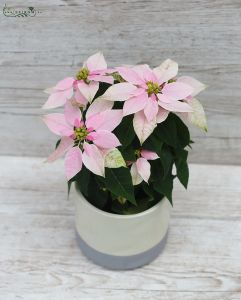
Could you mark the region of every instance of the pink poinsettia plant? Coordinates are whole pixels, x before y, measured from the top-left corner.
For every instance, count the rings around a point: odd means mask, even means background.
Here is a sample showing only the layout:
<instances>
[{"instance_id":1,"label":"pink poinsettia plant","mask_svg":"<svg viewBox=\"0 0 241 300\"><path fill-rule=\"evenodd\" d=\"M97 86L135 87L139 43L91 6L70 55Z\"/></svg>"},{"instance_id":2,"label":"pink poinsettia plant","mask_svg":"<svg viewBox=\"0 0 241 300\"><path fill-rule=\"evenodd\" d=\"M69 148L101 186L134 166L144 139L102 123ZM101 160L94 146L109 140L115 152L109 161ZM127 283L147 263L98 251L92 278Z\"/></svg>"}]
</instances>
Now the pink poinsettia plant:
<instances>
[{"instance_id":1,"label":"pink poinsettia plant","mask_svg":"<svg viewBox=\"0 0 241 300\"><path fill-rule=\"evenodd\" d=\"M108 68L103 54L99 52L89 57L74 77L68 77L60 81L53 87L46 90L49 96L42 108L47 109L53 109L64 106L63 113L55 112L43 116L43 120L51 131L59 137L55 151L47 158L47 162L52 162L64 155L65 172L70 189L71 182L75 182L76 187L86 198L89 202L101 209L112 213L123 214L128 214L140 212L154 205L166 196L172 204L172 196L173 182L176 177L187 188L189 174L187 161L188 151L192 143L188 128L186 124L191 123L207 131L207 125L203 105L194 97L200 92L205 89L205 85L193 78L188 76L178 77L178 63L168 59L152 70L147 64L139 65Z\"/></svg>"}]
</instances>

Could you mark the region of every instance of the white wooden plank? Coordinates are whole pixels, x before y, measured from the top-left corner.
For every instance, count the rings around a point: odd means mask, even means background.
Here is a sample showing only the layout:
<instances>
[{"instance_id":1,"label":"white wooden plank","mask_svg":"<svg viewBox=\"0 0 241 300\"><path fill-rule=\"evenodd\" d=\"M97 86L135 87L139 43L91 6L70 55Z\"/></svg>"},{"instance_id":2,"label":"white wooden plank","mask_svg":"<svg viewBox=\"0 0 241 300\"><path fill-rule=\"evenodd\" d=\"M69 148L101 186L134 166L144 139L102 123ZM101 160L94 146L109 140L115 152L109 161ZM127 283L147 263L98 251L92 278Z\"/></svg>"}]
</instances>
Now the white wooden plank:
<instances>
[{"instance_id":1,"label":"white wooden plank","mask_svg":"<svg viewBox=\"0 0 241 300\"><path fill-rule=\"evenodd\" d=\"M88 289L83 289L79 287L71 291L71 299L76 300L82 299L85 300L111 300L136 300L134 299L142 300L183 300L218 300L222 299L229 300L241 300L240 293L218 292L202 292L198 293L188 292L149 291L129 290L110 290L102 289L98 290ZM58 287L56 288L51 287L49 291L45 293L40 291L38 294L25 291L23 296L25 300L41 300L43 299L54 300L57 298L60 300L68 299L69 295L69 291L64 290L58 291ZM5 299L12 300L19 299L21 296L8 293Z\"/></svg>"},{"instance_id":2,"label":"white wooden plank","mask_svg":"<svg viewBox=\"0 0 241 300\"><path fill-rule=\"evenodd\" d=\"M53 163L45 163L43 158L19 157L10 157L0 156L1 173L0 174L0 188L7 189L12 189L33 190L42 191L46 190L49 192L63 192L66 187L66 181L64 173L63 165L63 161L59 160Z\"/></svg>"}]
</instances>

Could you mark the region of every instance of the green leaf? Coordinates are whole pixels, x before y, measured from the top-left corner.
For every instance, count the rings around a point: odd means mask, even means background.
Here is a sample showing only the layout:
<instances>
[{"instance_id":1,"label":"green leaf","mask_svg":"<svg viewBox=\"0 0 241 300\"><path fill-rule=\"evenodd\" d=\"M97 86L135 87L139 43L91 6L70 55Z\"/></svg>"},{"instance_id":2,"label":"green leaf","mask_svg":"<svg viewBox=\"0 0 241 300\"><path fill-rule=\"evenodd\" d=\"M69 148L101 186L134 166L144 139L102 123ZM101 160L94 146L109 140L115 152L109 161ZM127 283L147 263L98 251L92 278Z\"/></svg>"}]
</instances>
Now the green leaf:
<instances>
[{"instance_id":1,"label":"green leaf","mask_svg":"<svg viewBox=\"0 0 241 300\"><path fill-rule=\"evenodd\" d=\"M104 209L108 201L109 195L108 191L103 188L104 185L101 180L98 180L102 177L96 175L92 173L86 168L85 169L84 165L82 169L75 178L76 182L75 184L77 189L78 190L82 193L91 204L100 209Z\"/></svg>"},{"instance_id":2,"label":"green leaf","mask_svg":"<svg viewBox=\"0 0 241 300\"><path fill-rule=\"evenodd\" d=\"M56 150L59 145L61 141L61 139L59 139L56 143L55 148Z\"/></svg>"},{"instance_id":3,"label":"green leaf","mask_svg":"<svg viewBox=\"0 0 241 300\"><path fill-rule=\"evenodd\" d=\"M135 151L135 150L132 145L129 145L129 146L125 148L121 147L119 148L125 161L134 161L136 160Z\"/></svg>"},{"instance_id":4,"label":"green leaf","mask_svg":"<svg viewBox=\"0 0 241 300\"><path fill-rule=\"evenodd\" d=\"M100 209L104 209L108 201L109 195L108 191L105 189L103 187L101 183L98 179L99 179L99 176L92 174L91 174L89 183L88 188L88 200L91 204Z\"/></svg>"},{"instance_id":5,"label":"green leaf","mask_svg":"<svg viewBox=\"0 0 241 300\"><path fill-rule=\"evenodd\" d=\"M170 174L171 175L167 176L164 180L157 181L153 183L153 186L156 191L166 196L169 201L170 201L171 205L173 205L172 202L172 196L173 184L173 180L174 176Z\"/></svg>"},{"instance_id":6,"label":"green leaf","mask_svg":"<svg viewBox=\"0 0 241 300\"><path fill-rule=\"evenodd\" d=\"M177 146L184 148L190 144L190 135L188 127L184 124L184 122L177 116L175 114L173 118L175 119L177 134Z\"/></svg>"},{"instance_id":7,"label":"green leaf","mask_svg":"<svg viewBox=\"0 0 241 300\"><path fill-rule=\"evenodd\" d=\"M69 197L71 186L73 181L71 180L70 179L67 183L67 198L69 201Z\"/></svg>"},{"instance_id":8,"label":"green leaf","mask_svg":"<svg viewBox=\"0 0 241 300\"><path fill-rule=\"evenodd\" d=\"M177 172L177 176L182 185L186 188L187 188L188 181L189 177L189 171L187 162L188 152L189 151L185 150L181 149L183 150L176 150L175 153L175 163Z\"/></svg>"},{"instance_id":9,"label":"green leaf","mask_svg":"<svg viewBox=\"0 0 241 300\"><path fill-rule=\"evenodd\" d=\"M145 141L143 145L143 149L144 149L156 152L159 156L160 154L162 149L163 143L161 139L157 136L157 133L156 135L154 130L154 133Z\"/></svg>"},{"instance_id":10,"label":"green leaf","mask_svg":"<svg viewBox=\"0 0 241 300\"><path fill-rule=\"evenodd\" d=\"M190 135L189 130L188 128L180 118L176 115L172 113L170 113L167 119L163 122L159 124L158 125L154 132L154 135L159 139L168 145L174 148L183 148L190 144Z\"/></svg>"},{"instance_id":11,"label":"green leaf","mask_svg":"<svg viewBox=\"0 0 241 300\"><path fill-rule=\"evenodd\" d=\"M162 178L163 178L164 174L164 169L163 167L160 159L156 159L156 160L149 161L149 162L151 165L151 176L149 182L151 182L156 181Z\"/></svg>"},{"instance_id":12,"label":"green leaf","mask_svg":"<svg viewBox=\"0 0 241 300\"><path fill-rule=\"evenodd\" d=\"M175 148L177 147L177 131L174 114L170 113L167 119L163 122L158 124L154 132L154 135L162 141L167 144Z\"/></svg>"},{"instance_id":13,"label":"green leaf","mask_svg":"<svg viewBox=\"0 0 241 300\"><path fill-rule=\"evenodd\" d=\"M135 136L135 134L133 126L133 115L131 115L123 118L123 119L119 126L114 130L114 134L118 137L122 145L123 146L125 147L129 145L133 140Z\"/></svg>"},{"instance_id":14,"label":"green leaf","mask_svg":"<svg viewBox=\"0 0 241 300\"><path fill-rule=\"evenodd\" d=\"M88 188L90 180L90 176L92 175L88 169L84 166L83 165L82 169L77 175L77 176L73 178L76 180L76 184L79 189L83 194L83 195L88 196Z\"/></svg>"},{"instance_id":15,"label":"green leaf","mask_svg":"<svg viewBox=\"0 0 241 300\"><path fill-rule=\"evenodd\" d=\"M131 203L136 205L136 202L134 194L134 189L132 184L132 180L129 169L121 167L121 168L114 169L110 169L106 168L106 174L105 181L107 189L108 189L114 194L118 197L119 196L125 197Z\"/></svg>"},{"instance_id":16,"label":"green leaf","mask_svg":"<svg viewBox=\"0 0 241 300\"><path fill-rule=\"evenodd\" d=\"M111 212L115 213L116 214L123 215L124 213L123 211L126 206L128 205L124 204L119 203L116 199L113 199L112 203L111 201Z\"/></svg>"},{"instance_id":17,"label":"green leaf","mask_svg":"<svg viewBox=\"0 0 241 300\"><path fill-rule=\"evenodd\" d=\"M188 151L184 149L175 149L174 152L174 159L177 160L183 161L187 161L188 153Z\"/></svg>"},{"instance_id":18,"label":"green leaf","mask_svg":"<svg viewBox=\"0 0 241 300\"><path fill-rule=\"evenodd\" d=\"M148 197L150 202L151 201L154 199L153 193L153 190L151 189L149 184L146 184L145 181L142 185L143 190Z\"/></svg>"},{"instance_id":19,"label":"green leaf","mask_svg":"<svg viewBox=\"0 0 241 300\"><path fill-rule=\"evenodd\" d=\"M147 184L145 183L141 186L143 187L143 191L148 195L149 199L148 201L152 203L153 204L157 203L161 200L163 199L164 195L160 193L155 190L154 189L152 184Z\"/></svg>"},{"instance_id":20,"label":"green leaf","mask_svg":"<svg viewBox=\"0 0 241 300\"><path fill-rule=\"evenodd\" d=\"M96 99L105 93L106 91L111 85L107 83L102 82L99 84L99 88L94 98L95 99Z\"/></svg>"},{"instance_id":21,"label":"green leaf","mask_svg":"<svg viewBox=\"0 0 241 300\"><path fill-rule=\"evenodd\" d=\"M138 201L138 205L135 205L137 206L132 205L128 207L123 209L123 213L124 215L128 215L140 213L146 210L152 206L150 202L146 199L140 199L142 200Z\"/></svg>"},{"instance_id":22,"label":"green leaf","mask_svg":"<svg viewBox=\"0 0 241 300\"><path fill-rule=\"evenodd\" d=\"M187 188L189 177L189 170L187 162L183 161L179 163L176 163L177 172L177 176L182 185L186 188Z\"/></svg>"},{"instance_id":23,"label":"green leaf","mask_svg":"<svg viewBox=\"0 0 241 300\"><path fill-rule=\"evenodd\" d=\"M164 171L164 179L165 177L169 171L172 167L174 161L173 158L172 154L169 147L167 145L163 145L161 153L159 153L159 155Z\"/></svg>"}]
</instances>

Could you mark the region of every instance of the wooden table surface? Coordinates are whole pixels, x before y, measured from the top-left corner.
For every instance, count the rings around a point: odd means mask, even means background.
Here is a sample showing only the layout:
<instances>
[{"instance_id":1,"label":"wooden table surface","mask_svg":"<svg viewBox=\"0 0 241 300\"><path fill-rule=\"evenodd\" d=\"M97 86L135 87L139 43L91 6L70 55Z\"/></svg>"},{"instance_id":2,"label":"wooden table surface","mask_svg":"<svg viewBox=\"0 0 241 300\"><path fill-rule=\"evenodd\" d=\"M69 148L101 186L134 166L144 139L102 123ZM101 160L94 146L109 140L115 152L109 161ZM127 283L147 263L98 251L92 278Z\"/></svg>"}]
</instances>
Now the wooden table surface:
<instances>
[{"instance_id":1,"label":"wooden table surface","mask_svg":"<svg viewBox=\"0 0 241 300\"><path fill-rule=\"evenodd\" d=\"M93 264L82 255L75 241L73 200L68 201L66 197L66 185L61 161L51 164L43 164L43 158L13 157L1 156L0 162L0 300L16 299L33 300L46 299L77 299L130 300L134 299L195 300L241 300L241 166L190 165L191 178L188 192L177 184L174 194L174 208L172 214L167 245L163 253L151 264L133 271L109 271Z\"/></svg>"}]
</instances>

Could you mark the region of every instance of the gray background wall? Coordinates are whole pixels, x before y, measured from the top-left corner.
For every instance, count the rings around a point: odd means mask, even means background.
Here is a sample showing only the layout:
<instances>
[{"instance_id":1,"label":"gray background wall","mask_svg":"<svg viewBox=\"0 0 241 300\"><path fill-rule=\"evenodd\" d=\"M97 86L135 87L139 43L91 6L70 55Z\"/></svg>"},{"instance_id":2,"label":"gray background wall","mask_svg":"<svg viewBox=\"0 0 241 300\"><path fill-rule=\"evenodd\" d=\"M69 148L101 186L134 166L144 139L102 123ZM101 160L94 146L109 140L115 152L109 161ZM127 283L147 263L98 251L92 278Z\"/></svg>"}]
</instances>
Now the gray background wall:
<instances>
[{"instance_id":1,"label":"gray background wall","mask_svg":"<svg viewBox=\"0 0 241 300\"><path fill-rule=\"evenodd\" d=\"M178 61L180 66L180 74L190 74L209 85L209 89L199 96L205 107L208 116L209 130L207 136L198 130L192 129L193 138L196 142L190 160L199 163L224 163L239 164L241 160L241 16L241 0L199 1L194 0L154 1L127 1L105 0L95 1L55 0L51 1L44 0L40 1L7 1L8 6L15 5L34 6L43 12L34 18L11 18L0 15L0 151L0 155L33 156L46 156L53 148L53 142L57 139L44 126L39 117L42 112L40 108L47 98L42 89L53 85L63 77L75 74L84 59L98 50L102 50L110 66L123 63L137 64L145 62L155 66L168 57ZM6 1L0 0L2 9Z\"/></svg>"}]
</instances>

